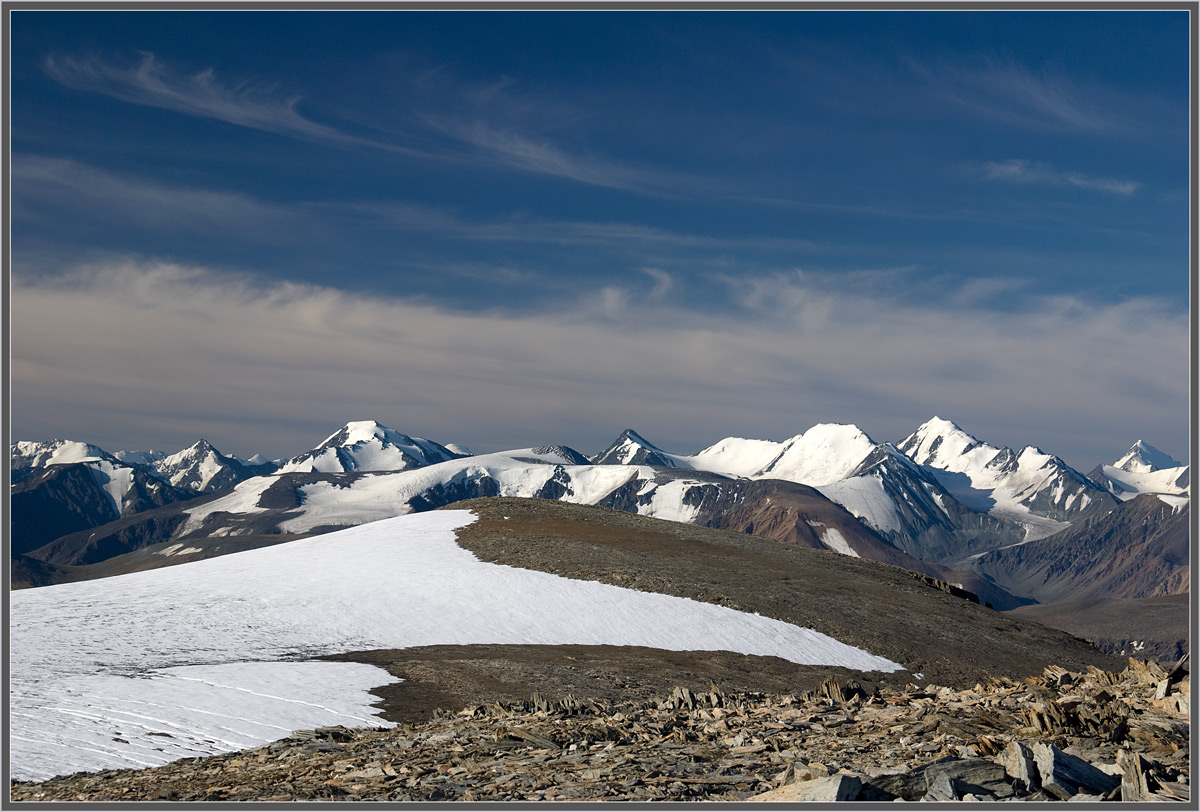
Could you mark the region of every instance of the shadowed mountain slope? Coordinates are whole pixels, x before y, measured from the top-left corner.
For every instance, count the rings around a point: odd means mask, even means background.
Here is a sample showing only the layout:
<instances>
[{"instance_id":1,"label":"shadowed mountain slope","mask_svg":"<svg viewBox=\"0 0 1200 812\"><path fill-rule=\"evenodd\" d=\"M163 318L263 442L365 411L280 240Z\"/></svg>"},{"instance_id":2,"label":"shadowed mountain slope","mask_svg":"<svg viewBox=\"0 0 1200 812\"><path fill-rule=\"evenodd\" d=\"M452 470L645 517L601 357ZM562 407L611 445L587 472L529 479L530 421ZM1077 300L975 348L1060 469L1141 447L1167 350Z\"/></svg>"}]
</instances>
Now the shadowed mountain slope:
<instances>
[{"instance_id":1,"label":"shadowed mountain slope","mask_svg":"<svg viewBox=\"0 0 1200 812\"><path fill-rule=\"evenodd\" d=\"M1189 590L1189 508L1170 506L1151 494L1143 494L1123 503L1106 515L1087 519L1053 536L985 554L973 562L973 568L1013 593L1033 597L1040 603L1090 599L1138 598L1181 593Z\"/></svg>"}]
</instances>

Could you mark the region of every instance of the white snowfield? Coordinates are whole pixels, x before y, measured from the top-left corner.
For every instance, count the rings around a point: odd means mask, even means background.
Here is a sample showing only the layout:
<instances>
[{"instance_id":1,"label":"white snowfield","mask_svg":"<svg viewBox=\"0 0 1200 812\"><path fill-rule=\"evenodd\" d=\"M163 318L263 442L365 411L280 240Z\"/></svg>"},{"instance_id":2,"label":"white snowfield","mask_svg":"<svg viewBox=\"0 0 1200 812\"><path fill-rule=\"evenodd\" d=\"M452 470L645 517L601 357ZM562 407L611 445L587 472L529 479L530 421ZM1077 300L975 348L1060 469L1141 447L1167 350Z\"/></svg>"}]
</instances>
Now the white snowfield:
<instances>
[{"instance_id":1,"label":"white snowfield","mask_svg":"<svg viewBox=\"0 0 1200 812\"><path fill-rule=\"evenodd\" d=\"M299 661L325 653L438 644L505 643L640 645L675 650L720 650L776 656L795 662L891 672L903 666L808 629L715 605L483 562L456 544L455 530L475 520L468 511L438 511L399 517L289 543L161 569L91 581L17 591L10 596L11 768L14 779L38 779L81 770L160 764L177 758L234 750L284 737L293 729L332 724L386 724L374 716L368 689L394 681L385 671L367 665Z\"/></svg>"},{"instance_id":2,"label":"white snowfield","mask_svg":"<svg viewBox=\"0 0 1200 812\"><path fill-rule=\"evenodd\" d=\"M696 470L718 473L747 478L752 478L779 456L784 447L783 443L767 440L759 440L730 437L720 441L692 456L671 455L684 467L690 467Z\"/></svg>"},{"instance_id":3,"label":"white snowfield","mask_svg":"<svg viewBox=\"0 0 1200 812\"><path fill-rule=\"evenodd\" d=\"M1186 496L1189 492L1190 480L1188 466L1148 471L1128 471L1116 466L1103 465L1101 469L1103 477L1109 480L1109 487L1114 496L1121 501L1127 501L1143 493L1150 493L1162 496Z\"/></svg>"}]
</instances>

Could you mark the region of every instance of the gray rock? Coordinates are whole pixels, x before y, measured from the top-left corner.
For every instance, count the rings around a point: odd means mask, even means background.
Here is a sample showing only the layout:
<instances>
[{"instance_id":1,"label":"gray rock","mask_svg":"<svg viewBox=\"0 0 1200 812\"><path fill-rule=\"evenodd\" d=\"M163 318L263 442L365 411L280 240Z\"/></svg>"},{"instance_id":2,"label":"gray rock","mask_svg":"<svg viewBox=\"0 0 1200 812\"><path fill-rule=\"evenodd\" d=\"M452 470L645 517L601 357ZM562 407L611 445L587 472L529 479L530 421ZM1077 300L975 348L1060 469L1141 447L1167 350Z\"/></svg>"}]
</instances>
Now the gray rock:
<instances>
[{"instance_id":1,"label":"gray rock","mask_svg":"<svg viewBox=\"0 0 1200 812\"><path fill-rule=\"evenodd\" d=\"M960 799L961 791L961 783L951 777L944 771L931 780L927 791L920 801L955 801Z\"/></svg>"},{"instance_id":2,"label":"gray rock","mask_svg":"<svg viewBox=\"0 0 1200 812\"><path fill-rule=\"evenodd\" d=\"M992 795L1001 798L1011 797L1014 793L1004 767L992 761L984 759L961 759L930 764L926 771L929 790L932 791L935 783L946 777L955 792L956 797L961 797L965 794Z\"/></svg>"},{"instance_id":3,"label":"gray rock","mask_svg":"<svg viewBox=\"0 0 1200 812\"><path fill-rule=\"evenodd\" d=\"M1033 752L1038 769L1042 788L1050 795L1065 800L1079 794L1104 796L1121 784L1121 779L1104 773L1082 759L1064 752L1052 744L1040 742L1034 745Z\"/></svg>"},{"instance_id":4,"label":"gray rock","mask_svg":"<svg viewBox=\"0 0 1200 812\"><path fill-rule=\"evenodd\" d=\"M997 763L1003 766L1007 775L1016 782L1021 782L1027 792L1034 792L1039 786L1037 767L1034 761L1032 752L1029 747L1015 740L1010 742L1007 748L997 756Z\"/></svg>"},{"instance_id":5,"label":"gray rock","mask_svg":"<svg viewBox=\"0 0 1200 812\"><path fill-rule=\"evenodd\" d=\"M792 783L747 799L749 801L774 802L799 802L822 803L853 800L857 798L862 786L862 781L858 776L842 773L826 777Z\"/></svg>"}]
</instances>

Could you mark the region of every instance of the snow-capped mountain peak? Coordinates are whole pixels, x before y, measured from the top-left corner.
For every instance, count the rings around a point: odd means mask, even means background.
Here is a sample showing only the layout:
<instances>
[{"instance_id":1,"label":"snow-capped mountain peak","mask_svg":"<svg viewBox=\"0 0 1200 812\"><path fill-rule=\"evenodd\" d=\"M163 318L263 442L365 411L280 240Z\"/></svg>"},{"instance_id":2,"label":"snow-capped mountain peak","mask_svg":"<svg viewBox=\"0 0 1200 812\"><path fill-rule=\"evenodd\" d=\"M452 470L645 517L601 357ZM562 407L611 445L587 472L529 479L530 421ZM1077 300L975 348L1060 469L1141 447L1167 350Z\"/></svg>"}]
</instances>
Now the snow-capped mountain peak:
<instances>
[{"instance_id":1,"label":"snow-capped mountain peak","mask_svg":"<svg viewBox=\"0 0 1200 812\"><path fill-rule=\"evenodd\" d=\"M591 459L594 464L607 465L657 465L669 467L681 467L674 455L668 454L652 444L631 428L626 428L612 445Z\"/></svg>"},{"instance_id":2,"label":"snow-capped mountain peak","mask_svg":"<svg viewBox=\"0 0 1200 812\"><path fill-rule=\"evenodd\" d=\"M392 430L373 420L353 421L347 423L340 429L321 443L318 447L337 446L346 446L366 442L375 439L386 442L392 437L401 436L399 432Z\"/></svg>"},{"instance_id":3,"label":"snow-capped mountain peak","mask_svg":"<svg viewBox=\"0 0 1200 812\"><path fill-rule=\"evenodd\" d=\"M1150 445L1139 440L1114 465L1100 465L1088 475L1092 480L1103 485L1119 500L1126 501L1144 493L1152 493L1176 496L1186 495L1190 486L1190 468Z\"/></svg>"},{"instance_id":4,"label":"snow-capped mountain peak","mask_svg":"<svg viewBox=\"0 0 1200 812\"><path fill-rule=\"evenodd\" d=\"M1114 463L1113 467L1132 473L1148 473L1161 470L1181 467L1185 465L1145 442L1138 440L1123 457Z\"/></svg>"},{"instance_id":5,"label":"snow-capped mountain peak","mask_svg":"<svg viewBox=\"0 0 1200 812\"><path fill-rule=\"evenodd\" d=\"M1049 535L1081 515L1113 503L1107 494L1090 480L1069 467L1059 458L1030 445L1018 451L982 442L951 421L936 417L921 426L898 446L909 458L929 471L947 491L968 508L1025 524L1028 529L1027 539Z\"/></svg>"},{"instance_id":6,"label":"snow-capped mountain peak","mask_svg":"<svg viewBox=\"0 0 1200 812\"><path fill-rule=\"evenodd\" d=\"M223 454L205 439L200 439L187 448L161 459L154 464L154 468L174 486L202 492L210 492L230 487L250 475L240 462Z\"/></svg>"},{"instance_id":7,"label":"snow-capped mountain peak","mask_svg":"<svg viewBox=\"0 0 1200 812\"><path fill-rule=\"evenodd\" d=\"M943 467L944 463L980 448L982 453L975 454L978 464L984 465L1000 450L982 443L976 438L951 421L936 416L923 424L912 434L899 444L898 448L917 464Z\"/></svg>"},{"instance_id":8,"label":"snow-capped mountain peak","mask_svg":"<svg viewBox=\"0 0 1200 812\"><path fill-rule=\"evenodd\" d=\"M349 422L314 449L291 459L278 469L278 473L301 472L315 472L396 471L422 467L462 456L437 443L421 438L415 438L389 428L373 420Z\"/></svg>"},{"instance_id":9,"label":"snow-capped mountain peak","mask_svg":"<svg viewBox=\"0 0 1200 812\"><path fill-rule=\"evenodd\" d=\"M824 423L815 425L805 432L785 442L778 456L755 477L784 479L816 487L845 479L875 450L877 444L864 432L853 424Z\"/></svg>"},{"instance_id":10,"label":"snow-capped mountain peak","mask_svg":"<svg viewBox=\"0 0 1200 812\"><path fill-rule=\"evenodd\" d=\"M10 445L10 465L13 470L28 468L43 468L50 465L103 460L118 462L117 458L97 446L83 442L59 439L46 442L18 441Z\"/></svg>"}]
</instances>

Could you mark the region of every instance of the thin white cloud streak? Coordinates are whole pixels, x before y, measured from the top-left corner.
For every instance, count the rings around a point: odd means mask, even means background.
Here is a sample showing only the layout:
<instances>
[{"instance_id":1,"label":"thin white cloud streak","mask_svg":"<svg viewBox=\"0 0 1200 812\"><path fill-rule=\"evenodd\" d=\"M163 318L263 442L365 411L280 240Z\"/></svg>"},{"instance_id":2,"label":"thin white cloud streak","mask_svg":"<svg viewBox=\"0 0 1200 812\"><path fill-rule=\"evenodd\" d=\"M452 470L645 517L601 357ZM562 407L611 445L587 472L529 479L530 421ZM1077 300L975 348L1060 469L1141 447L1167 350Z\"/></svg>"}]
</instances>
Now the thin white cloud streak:
<instances>
[{"instance_id":1,"label":"thin white cloud streak","mask_svg":"<svg viewBox=\"0 0 1200 812\"><path fill-rule=\"evenodd\" d=\"M485 164L504 169L549 176L590 185L661 196L683 185L697 186L695 179L636 169L614 161L573 156L547 140L527 135L512 128L499 128L480 120L454 122L431 115L411 115L409 121L417 133L388 132L386 138L362 137L313 120L297 110L302 94L282 95L274 84L244 82L232 85L222 82L212 67L191 75L181 75L150 53L144 53L137 67L117 67L96 57L46 56L42 66L47 75L69 88L106 95L133 104L155 107L280 135L344 147L362 147L419 158ZM429 136L449 136L458 146L437 145Z\"/></svg>"},{"instance_id":2,"label":"thin white cloud streak","mask_svg":"<svg viewBox=\"0 0 1200 812\"><path fill-rule=\"evenodd\" d=\"M640 170L611 161L570 155L549 141L536 139L512 129L498 129L478 120L467 124L441 121L428 116L425 120L452 138L476 148L482 156L500 167L567 179L590 185L649 194L662 194L679 183L679 178L671 179L659 173Z\"/></svg>"},{"instance_id":3,"label":"thin white cloud streak","mask_svg":"<svg viewBox=\"0 0 1200 812\"><path fill-rule=\"evenodd\" d=\"M1057 186L1067 186L1125 196L1133 195L1144 185L1140 182L1120 179L1094 177L1082 173L1060 171L1047 164L1020 159L1010 159L1002 162L986 162L979 166L977 171L983 179L1023 184L1031 184Z\"/></svg>"},{"instance_id":4,"label":"thin white cloud streak","mask_svg":"<svg viewBox=\"0 0 1200 812\"><path fill-rule=\"evenodd\" d=\"M1036 72L1016 61L986 60L979 66L947 63L933 66L909 60L909 68L932 97L969 111L973 114L1004 125L1028 130L1063 131L1110 136L1144 136L1149 133L1186 126L1186 108L1162 98L1126 93L1100 85L1079 83L1062 72L1046 69Z\"/></svg>"},{"instance_id":5,"label":"thin white cloud streak","mask_svg":"<svg viewBox=\"0 0 1200 812\"><path fill-rule=\"evenodd\" d=\"M149 53L143 53L141 62L133 68L116 67L96 57L79 59L69 56L48 55L42 64L46 73L61 84L79 90L100 93L129 103L166 109L194 116L213 119L244 127L306 139L345 144L362 144L362 140L307 118L295 109L302 95L281 96L274 85L242 83L230 87L221 82L214 69L210 68L189 76L180 75Z\"/></svg>"},{"instance_id":6,"label":"thin white cloud streak","mask_svg":"<svg viewBox=\"0 0 1200 812\"><path fill-rule=\"evenodd\" d=\"M166 184L100 169L69 160L32 155L15 155L11 163L15 218L31 218L52 223L65 216L93 220L126 229L131 225L174 233L187 232L204 234L221 233L225 235L274 243L291 242L301 235L311 236L324 229L320 219L294 207L269 203L246 195L200 188Z\"/></svg>"},{"instance_id":7,"label":"thin white cloud streak","mask_svg":"<svg viewBox=\"0 0 1200 812\"><path fill-rule=\"evenodd\" d=\"M155 423L175 439L147 438L140 445L183 445L211 430L224 432L235 453L295 454L315 441L291 428L303 423L314 436L352 419L376 418L407 432L482 449L563 442L594 451L627 424L688 452L732 434L783 439L822 421L856 422L878 439L898 440L934 413L953 418L991 442L1037 442L1081 466L1111 459L1088 438L1111 436L1118 451L1139 436L1169 432L1183 444L1187 425L1187 316L1149 299L1101 305L1069 297L1035 300L1023 312L911 303L838 287L806 274L758 278L723 316L701 315L611 286L541 316L458 312L397 298L354 295L329 288L267 282L162 263L126 262L81 268L52 280L15 276L12 297L12 391L14 431L19 438L114 435L138 436L139 427ZM1011 426L1016 414L1041 433L1031 439L988 433L989 427ZM231 437L238 421L249 428Z\"/></svg>"},{"instance_id":8,"label":"thin white cloud streak","mask_svg":"<svg viewBox=\"0 0 1200 812\"><path fill-rule=\"evenodd\" d=\"M714 251L745 249L815 253L833 253L858 248L855 246L801 239L767 236L726 237L668 230L639 224L607 221L555 220L518 215L489 221L472 221L461 218L451 210L404 203L335 203L311 203L312 210L352 217L356 223L438 233L466 240L486 242L538 243L568 246L637 244Z\"/></svg>"}]
</instances>

